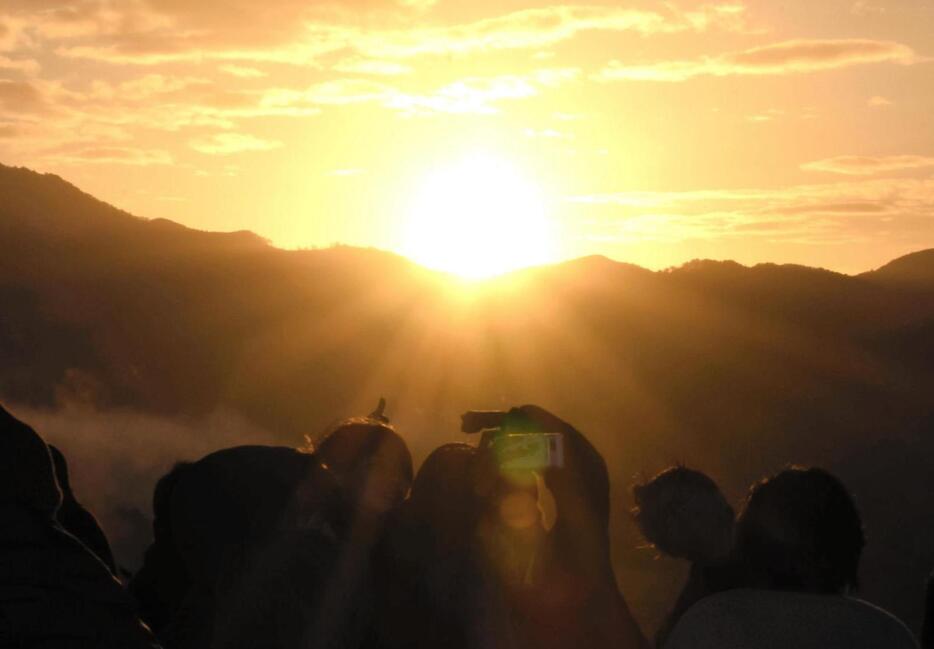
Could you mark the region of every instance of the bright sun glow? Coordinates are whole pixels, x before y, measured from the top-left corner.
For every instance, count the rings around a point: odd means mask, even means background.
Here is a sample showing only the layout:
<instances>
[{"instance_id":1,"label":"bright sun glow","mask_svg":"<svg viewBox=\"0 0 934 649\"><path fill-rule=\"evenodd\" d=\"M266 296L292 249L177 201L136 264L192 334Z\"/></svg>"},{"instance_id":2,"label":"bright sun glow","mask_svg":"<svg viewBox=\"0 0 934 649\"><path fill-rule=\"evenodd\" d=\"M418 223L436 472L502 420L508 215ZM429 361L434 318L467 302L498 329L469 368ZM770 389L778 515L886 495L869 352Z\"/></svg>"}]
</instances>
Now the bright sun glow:
<instances>
[{"instance_id":1,"label":"bright sun glow","mask_svg":"<svg viewBox=\"0 0 934 649\"><path fill-rule=\"evenodd\" d=\"M554 261L556 254L556 239L552 223L546 213L542 191L505 160L489 155L473 155L451 165L434 170L423 178L414 197L405 233L402 252L415 261L429 267L473 279L487 278L516 269Z\"/></svg>"}]
</instances>

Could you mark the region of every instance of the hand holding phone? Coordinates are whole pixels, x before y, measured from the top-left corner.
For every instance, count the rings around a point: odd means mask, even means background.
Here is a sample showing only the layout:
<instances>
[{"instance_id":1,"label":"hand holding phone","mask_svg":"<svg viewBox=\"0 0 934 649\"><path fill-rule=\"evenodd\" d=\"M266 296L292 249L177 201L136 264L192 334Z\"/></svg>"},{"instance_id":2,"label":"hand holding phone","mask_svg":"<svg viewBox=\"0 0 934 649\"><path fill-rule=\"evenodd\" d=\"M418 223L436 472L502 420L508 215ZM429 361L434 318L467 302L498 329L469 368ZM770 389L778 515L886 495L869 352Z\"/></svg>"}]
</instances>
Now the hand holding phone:
<instances>
[{"instance_id":1,"label":"hand holding phone","mask_svg":"<svg viewBox=\"0 0 934 649\"><path fill-rule=\"evenodd\" d=\"M490 447L501 469L511 471L540 471L550 467L557 468L564 467L564 440L562 435L557 433L523 433L521 434L504 434L493 439Z\"/></svg>"},{"instance_id":2,"label":"hand holding phone","mask_svg":"<svg viewBox=\"0 0 934 649\"><path fill-rule=\"evenodd\" d=\"M539 425L517 410L509 411L469 411L462 415L462 431L470 434L484 432L481 446L490 448L501 470L537 471L552 467L558 468L564 466L564 441L562 433L542 431Z\"/></svg>"}]
</instances>

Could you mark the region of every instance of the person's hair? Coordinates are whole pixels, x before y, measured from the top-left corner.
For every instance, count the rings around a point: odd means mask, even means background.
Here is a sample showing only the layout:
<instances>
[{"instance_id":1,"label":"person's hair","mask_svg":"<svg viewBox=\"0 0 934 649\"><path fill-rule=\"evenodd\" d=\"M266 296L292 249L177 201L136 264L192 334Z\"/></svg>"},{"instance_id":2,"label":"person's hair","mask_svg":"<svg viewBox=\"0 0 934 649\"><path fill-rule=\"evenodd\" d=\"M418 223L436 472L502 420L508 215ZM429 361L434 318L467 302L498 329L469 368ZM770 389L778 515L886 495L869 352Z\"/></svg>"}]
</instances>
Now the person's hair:
<instances>
[{"instance_id":1,"label":"person's hair","mask_svg":"<svg viewBox=\"0 0 934 649\"><path fill-rule=\"evenodd\" d=\"M414 475L412 458L405 441L399 436L391 425L371 418L352 418L341 422L325 435L315 448L315 455L328 467L338 473L350 470L358 470L363 463L381 454L390 454L397 463L401 476L410 486Z\"/></svg>"},{"instance_id":2,"label":"person's hair","mask_svg":"<svg viewBox=\"0 0 934 649\"><path fill-rule=\"evenodd\" d=\"M446 495L449 492L458 494L472 490L472 480L478 450L470 445L462 443L448 443L437 448L426 457L420 468L413 484L411 498L421 503L443 506L451 501Z\"/></svg>"},{"instance_id":3,"label":"person's hair","mask_svg":"<svg viewBox=\"0 0 934 649\"><path fill-rule=\"evenodd\" d=\"M478 452L474 446L461 443L448 443L433 450L421 465L413 483L410 500L413 511L423 520L434 528L434 532L440 535L451 533L457 534L473 525L479 509L479 500L475 483Z\"/></svg>"},{"instance_id":4,"label":"person's hair","mask_svg":"<svg viewBox=\"0 0 934 649\"><path fill-rule=\"evenodd\" d=\"M701 563L711 563L725 558L731 550L734 524L734 511L715 482L704 473L681 466L676 466L665 470L646 482L632 487L636 506L633 512L634 519L645 538L660 551L667 555Z\"/></svg>"},{"instance_id":5,"label":"person's hair","mask_svg":"<svg viewBox=\"0 0 934 649\"><path fill-rule=\"evenodd\" d=\"M736 550L754 585L772 589L831 594L839 594L858 587L858 567L865 540L861 518L854 500L840 480L823 469L792 467L753 486L744 509L737 522Z\"/></svg>"}]
</instances>

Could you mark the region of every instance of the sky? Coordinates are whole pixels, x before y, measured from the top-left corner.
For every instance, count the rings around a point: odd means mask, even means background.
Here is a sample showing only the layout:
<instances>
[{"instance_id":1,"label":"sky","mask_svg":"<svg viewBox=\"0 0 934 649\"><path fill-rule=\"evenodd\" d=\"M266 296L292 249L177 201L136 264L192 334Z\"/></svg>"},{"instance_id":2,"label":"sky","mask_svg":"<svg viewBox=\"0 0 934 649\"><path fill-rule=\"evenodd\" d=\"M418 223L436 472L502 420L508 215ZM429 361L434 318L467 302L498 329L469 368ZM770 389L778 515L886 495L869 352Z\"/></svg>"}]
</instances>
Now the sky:
<instances>
[{"instance_id":1,"label":"sky","mask_svg":"<svg viewBox=\"0 0 934 649\"><path fill-rule=\"evenodd\" d=\"M345 244L394 250L436 267L478 276L527 264L598 254L656 269L700 258L807 264L855 274L881 265L897 256L934 245L934 0L765 0L588 2L411 0L0 0L0 162L57 174L97 197L139 216L168 218L199 230L253 230L279 247L300 248Z\"/></svg>"}]
</instances>

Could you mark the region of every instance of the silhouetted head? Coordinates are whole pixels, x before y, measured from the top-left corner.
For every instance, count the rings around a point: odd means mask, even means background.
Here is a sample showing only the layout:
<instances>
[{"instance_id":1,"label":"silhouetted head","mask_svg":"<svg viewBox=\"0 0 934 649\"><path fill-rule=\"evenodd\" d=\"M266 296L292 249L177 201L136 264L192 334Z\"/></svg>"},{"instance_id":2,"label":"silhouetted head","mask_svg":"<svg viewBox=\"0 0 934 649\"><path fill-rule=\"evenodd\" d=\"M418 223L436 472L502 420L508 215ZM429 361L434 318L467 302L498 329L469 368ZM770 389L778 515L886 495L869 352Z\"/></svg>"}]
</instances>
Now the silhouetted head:
<instances>
[{"instance_id":1,"label":"silhouetted head","mask_svg":"<svg viewBox=\"0 0 934 649\"><path fill-rule=\"evenodd\" d=\"M643 484L633 486L635 503L634 518L645 538L663 553L676 558L684 558L696 563L709 564L726 558L733 546L734 512L715 482L704 473L680 466L667 469Z\"/></svg>"},{"instance_id":2,"label":"silhouetted head","mask_svg":"<svg viewBox=\"0 0 934 649\"><path fill-rule=\"evenodd\" d=\"M154 488L152 502L153 513L155 519L166 518L170 517L171 497L174 489L180 477L193 463L183 461L177 463L165 474L159 478Z\"/></svg>"},{"instance_id":3,"label":"silhouetted head","mask_svg":"<svg viewBox=\"0 0 934 649\"><path fill-rule=\"evenodd\" d=\"M349 492L355 503L364 509L372 511L387 511L403 501L412 484L413 476L412 459L406 443L388 424L370 419L352 419L339 424L317 447L315 455L330 470Z\"/></svg>"},{"instance_id":4,"label":"silhouetted head","mask_svg":"<svg viewBox=\"0 0 934 649\"><path fill-rule=\"evenodd\" d=\"M414 481L410 498L411 506L421 520L431 525L438 531L456 533L463 531L474 522L477 514L477 495L475 485L478 452L475 447L460 443L450 443L435 449L424 461Z\"/></svg>"},{"instance_id":5,"label":"silhouetted head","mask_svg":"<svg viewBox=\"0 0 934 649\"><path fill-rule=\"evenodd\" d=\"M412 486L411 501L423 507L440 510L448 510L451 502L462 502L474 492L473 482L477 453L477 449L471 445L460 443L449 443L439 447L430 453L421 466Z\"/></svg>"},{"instance_id":6,"label":"silhouetted head","mask_svg":"<svg viewBox=\"0 0 934 649\"><path fill-rule=\"evenodd\" d=\"M737 521L736 550L756 586L780 590L840 594L857 587L859 561L865 541L861 518L853 498L838 479L823 469L789 468L753 487L744 510Z\"/></svg>"},{"instance_id":7,"label":"silhouetted head","mask_svg":"<svg viewBox=\"0 0 934 649\"><path fill-rule=\"evenodd\" d=\"M41 437L30 427L17 419L0 406L0 503L13 503L26 506L52 518L62 503L62 494L56 479L49 448Z\"/></svg>"}]
</instances>

